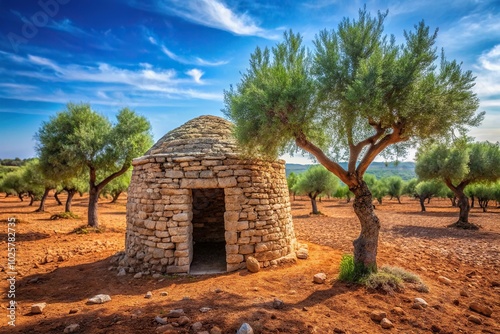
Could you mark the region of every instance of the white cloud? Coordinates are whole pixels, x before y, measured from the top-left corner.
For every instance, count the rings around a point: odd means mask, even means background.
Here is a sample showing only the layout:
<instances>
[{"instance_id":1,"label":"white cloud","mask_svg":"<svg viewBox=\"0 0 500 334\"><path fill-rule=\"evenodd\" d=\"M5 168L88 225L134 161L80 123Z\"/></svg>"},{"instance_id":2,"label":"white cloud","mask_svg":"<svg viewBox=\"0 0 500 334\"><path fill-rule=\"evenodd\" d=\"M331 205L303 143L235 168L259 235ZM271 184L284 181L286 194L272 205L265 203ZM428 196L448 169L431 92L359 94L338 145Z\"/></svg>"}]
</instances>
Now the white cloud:
<instances>
[{"instance_id":1,"label":"white cloud","mask_svg":"<svg viewBox=\"0 0 500 334\"><path fill-rule=\"evenodd\" d=\"M230 32L237 35L250 36L257 36L269 39L276 39L280 37L272 32L260 27L252 17L245 13L239 13L231 9L222 0L158 0L154 11L169 15L173 14L187 21L201 25ZM144 8L146 6L134 2L132 5L138 6Z\"/></svg>"},{"instance_id":2,"label":"white cloud","mask_svg":"<svg viewBox=\"0 0 500 334\"><path fill-rule=\"evenodd\" d=\"M205 83L201 80L204 73L198 69L192 69L186 72L186 76L178 77L177 72L172 69L156 68L147 63L139 63L137 69L124 69L105 63L99 63L90 65L70 64L57 64L51 59L33 55L25 57L10 57L8 53L2 53L8 61L21 62L32 69L18 70L10 69L7 63L0 82L0 97L25 101L32 101L62 103L73 101L89 100L93 103L108 105L153 106L164 105L169 100L177 100L190 98L217 101L222 101L222 94L218 92L203 91L193 88L195 84ZM23 85L9 82L7 78L18 78L27 76L37 83Z\"/></svg>"},{"instance_id":3,"label":"white cloud","mask_svg":"<svg viewBox=\"0 0 500 334\"><path fill-rule=\"evenodd\" d=\"M478 95L485 99L482 104L491 104L492 102L488 97L496 96L500 96L500 82L498 79L500 76L500 43L489 50L482 53L477 60L474 73L477 76L475 90Z\"/></svg>"},{"instance_id":4,"label":"white cloud","mask_svg":"<svg viewBox=\"0 0 500 334\"><path fill-rule=\"evenodd\" d=\"M186 74L192 77L195 82L200 84L201 82L202 84L201 77L203 76L204 72L198 69L192 69L188 71L187 70Z\"/></svg>"}]
</instances>

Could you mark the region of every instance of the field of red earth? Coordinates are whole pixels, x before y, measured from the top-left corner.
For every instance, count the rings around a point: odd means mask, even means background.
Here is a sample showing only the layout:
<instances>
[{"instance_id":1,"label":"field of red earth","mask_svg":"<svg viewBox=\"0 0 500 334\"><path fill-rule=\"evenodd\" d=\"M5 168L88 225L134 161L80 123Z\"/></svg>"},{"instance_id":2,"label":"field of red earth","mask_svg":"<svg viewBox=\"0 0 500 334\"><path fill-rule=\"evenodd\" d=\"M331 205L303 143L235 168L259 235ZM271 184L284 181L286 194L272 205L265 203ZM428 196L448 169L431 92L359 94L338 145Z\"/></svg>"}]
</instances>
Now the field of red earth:
<instances>
[{"instance_id":1,"label":"field of red earth","mask_svg":"<svg viewBox=\"0 0 500 334\"><path fill-rule=\"evenodd\" d=\"M470 220L482 226L478 232L446 228L457 219L459 209L451 207L450 201L433 199L425 213L420 212L419 202L409 198L402 198L403 205L388 199L375 209L382 223L377 264L401 267L418 275L429 288L428 294L408 288L401 292L387 294L370 291L357 285L342 283L337 280L340 259L344 253L352 253L352 242L359 233L359 226L351 205L339 200L324 200L318 205L322 215L310 216L310 203L305 197L292 200L293 220L298 241L309 246L309 258L281 267L267 268L253 274L245 270L225 274L197 276L184 275L134 278L132 273L119 277L111 261L116 253L124 249L126 198L122 196L115 205L104 199L100 201L99 212L100 222L107 228L103 233L71 234L72 230L85 224L87 197L75 198L73 210L81 218L50 220L51 215L64 211L51 197L48 201L46 213L37 213L27 203L0 194L0 287L2 294L0 301L0 333L64 333L71 324L79 324L75 333L235 333L243 323L247 323L258 333L500 333L500 209L492 206L486 214L478 208L472 208ZM15 298L9 298L8 263L8 219L15 218L16 275ZM384 329L369 317L376 310L385 311L394 328ZM169 325L160 325L154 317L164 318L173 309L184 309L185 318L167 318ZM112 300L103 304L88 304L88 299L98 294L109 294ZM8 325L9 303L12 299L16 301L15 327ZM492 315L486 316L471 310L470 305L475 302L490 309ZM313 275L322 272L327 274L326 284L313 284ZM31 314L31 305L43 302L47 304L41 314ZM423 298L428 304L426 308L413 309L414 298ZM285 303L278 310L273 304L276 297ZM441 276L448 278L452 283L443 283ZM145 298L146 292L151 292L151 298Z\"/></svg>"}]
</instances>

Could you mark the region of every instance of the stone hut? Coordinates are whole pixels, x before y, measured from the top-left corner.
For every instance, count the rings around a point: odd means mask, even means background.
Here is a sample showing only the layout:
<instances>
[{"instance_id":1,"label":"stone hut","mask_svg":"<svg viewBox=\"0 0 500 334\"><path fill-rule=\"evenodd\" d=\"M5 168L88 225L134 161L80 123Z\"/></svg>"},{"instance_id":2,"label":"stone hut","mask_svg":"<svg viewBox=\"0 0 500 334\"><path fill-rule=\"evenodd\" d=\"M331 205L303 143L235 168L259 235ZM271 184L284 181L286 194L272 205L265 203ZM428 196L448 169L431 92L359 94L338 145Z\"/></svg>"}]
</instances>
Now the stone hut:
<instances>
[{"instance_id":1,"label":"stone hut","mask_svg":"<svg viewBox=\"0 0 500 334\"><path fill-rule=\"evenodd\" d=\"M265 267L295 258L296 242L291 215L291 210L283 160L245 159L232 133L233 125L229 121L213 116L200 116L165 134L144 156L134 160L132 179L128 192L126 246L126 253L120 264L135 271L148 271L152 273L191 273L228 272L244 268L247 257L253 256Z\"/></svg>"}]
</instances>

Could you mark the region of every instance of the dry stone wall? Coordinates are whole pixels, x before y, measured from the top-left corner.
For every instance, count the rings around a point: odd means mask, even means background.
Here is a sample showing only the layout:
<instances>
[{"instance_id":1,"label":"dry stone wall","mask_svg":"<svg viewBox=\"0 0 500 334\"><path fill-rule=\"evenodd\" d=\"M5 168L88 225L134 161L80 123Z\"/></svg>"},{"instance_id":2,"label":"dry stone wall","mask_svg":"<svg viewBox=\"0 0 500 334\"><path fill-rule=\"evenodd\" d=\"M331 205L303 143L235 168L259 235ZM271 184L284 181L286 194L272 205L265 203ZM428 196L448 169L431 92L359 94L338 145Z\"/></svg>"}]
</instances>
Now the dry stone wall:
<instances>
[{"instance_id":1,"label":"dry stone wall","mask_svg":"<svg viewBox=\"0 0 500 334\"><path fill-rule=\"evenodd\" d=\"M126 253L120 264L133 270L166 273L188 273L193 255L193 222L193 191L197 202L204 199L199 189L223 189L225 211L223 215L227 271L233 271L244 267L246 258L253 255L263 267L295 257L296 240L293 228L284 161L270 161L254 159L242 159L231 132L232 124L218 117L204 116L190 122L166 135L144 157L134 160L132 180L128 192L127 217ZM195 203L195 209L202 207ZM212 218L217 216L210 212Z\"/></svg>"}]
</instances>

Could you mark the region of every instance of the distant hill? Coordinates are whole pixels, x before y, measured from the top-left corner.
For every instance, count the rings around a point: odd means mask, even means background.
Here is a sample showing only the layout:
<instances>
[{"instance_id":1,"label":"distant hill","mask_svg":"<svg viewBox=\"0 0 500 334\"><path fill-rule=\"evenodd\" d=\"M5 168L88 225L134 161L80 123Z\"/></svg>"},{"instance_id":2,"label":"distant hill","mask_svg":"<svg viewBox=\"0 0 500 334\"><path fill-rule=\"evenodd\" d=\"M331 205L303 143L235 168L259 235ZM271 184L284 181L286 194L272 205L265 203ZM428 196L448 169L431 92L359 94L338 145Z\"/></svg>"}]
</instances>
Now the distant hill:
<instances>
[{"instance_id":1,"label":"distant hill","mask_svg":"<svg viewBox=\"0 0 500 334\"><path fill-rule=\"evenodd\" d=\"M386 177L395 175L400 177L404 180L408 180L412 178L416 177L415 170L415 162L399 162L396 164L393 162L388 163L380 162L373 162L368 169L367 173L375 175L378 178ZM309 168L313 164L300 164L286 163L286 174L287 176L292 172L299 174L303 172ZM343 162L339 164L345 169L347 168L347 162Z\"/></svg>"}]
</instances>

